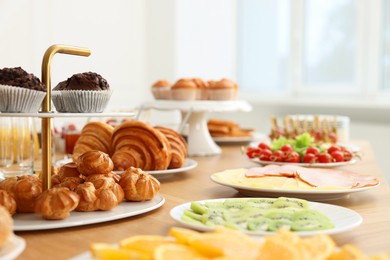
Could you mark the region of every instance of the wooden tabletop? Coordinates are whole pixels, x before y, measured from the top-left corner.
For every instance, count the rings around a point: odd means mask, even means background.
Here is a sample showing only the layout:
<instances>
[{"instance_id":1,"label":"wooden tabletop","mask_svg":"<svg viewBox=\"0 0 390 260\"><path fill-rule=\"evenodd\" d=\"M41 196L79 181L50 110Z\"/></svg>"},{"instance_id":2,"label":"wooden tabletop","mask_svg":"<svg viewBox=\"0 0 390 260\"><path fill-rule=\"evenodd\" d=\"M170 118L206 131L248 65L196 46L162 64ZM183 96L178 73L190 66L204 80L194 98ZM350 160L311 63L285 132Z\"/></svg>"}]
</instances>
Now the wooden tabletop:
<instances>
[{"instance_id":1,"label":"wooden tabletop","mask_svg":"<svg viewBox=\"0 0 390 260\"><path fill-rule=\"evenodd\" d=\"M189 201L218 198L244 197L234 189L216 184L210 181L209 177L212 173L232 168L250 167L257 166L241 154L240 146L235 146L222 146L222 155L206 157L193 157L199 163L198 167L187 172L178 173L169 178L161 180L161 193L166 199L165 204L160 208L145 214L114 221L77 227L39 231L17 232L16 234L24 238L27 244L25 249L18 259L67 259L87 251L91 242L102 242L115 243L122 239L134 235L145 234L166 235L170 227L179 225L169 216L169 211L175 206ZM367 141L357 141L352 143L359 145L364 153L362 160L353 165L343 167L354 172L377 176L381 183L379 187L362 192L354 193L344 198L327 202L337 205L350 208L360 213L363 218L363 223L358 227L344 233L332 236L338 245L349 243L357 244L366 254L373 254L377 252L386 251L390 252L390 191L389 186L378 166L372 148Z\"/></svg>"}]
</instances>

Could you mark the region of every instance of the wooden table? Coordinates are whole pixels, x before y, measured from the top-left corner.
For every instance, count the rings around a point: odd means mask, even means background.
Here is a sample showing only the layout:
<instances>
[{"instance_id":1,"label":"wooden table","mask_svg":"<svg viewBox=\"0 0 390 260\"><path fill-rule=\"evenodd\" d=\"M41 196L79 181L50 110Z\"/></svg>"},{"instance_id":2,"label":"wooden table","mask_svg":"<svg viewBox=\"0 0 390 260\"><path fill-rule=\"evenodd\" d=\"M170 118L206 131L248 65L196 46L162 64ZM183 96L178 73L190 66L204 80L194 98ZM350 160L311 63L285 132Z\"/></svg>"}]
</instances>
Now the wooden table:
<instances>
[{"instance_id":1,"label":"wooden table","mask_svg":"<svg viewBox=\"0 0 390 260\"><path fill-rule=\"evenodd\" d=\"M169 215L170 209L177 205L190 201L217 198L242 197L237 191L231 188L218 185L210 181L209 177L212 173L231 168L250 167L256 166L242 155L239 146L223 146L223 150L221 155L209 157L200 157L192 158L198 161L198 167L190 171L176 174L172 177L161 181L161 194L166 198L166 202L161 208L145 214L120 220L72 228L27 232L17 232L17 235L23 237L27 243L26 249L18 259L66 259L87 251L91 242L102 242L115 243L122 239L133 235L146 234L166 235L170 227L178 225ZM360 247L367 254L372 254L381 251L390 251L390 191L387 183L377 164L373 151L369 143L365 141L353 142L360 146L365 155L357 164L343 167L346 169L357 172L377 176L381 182L380 187L363 192L355 193L341 199L328 202L333 204L351 208L361 214L364 220L360 226L350 231L333 236L338 245L353 243Z\"/></svg>"}]
</instances>

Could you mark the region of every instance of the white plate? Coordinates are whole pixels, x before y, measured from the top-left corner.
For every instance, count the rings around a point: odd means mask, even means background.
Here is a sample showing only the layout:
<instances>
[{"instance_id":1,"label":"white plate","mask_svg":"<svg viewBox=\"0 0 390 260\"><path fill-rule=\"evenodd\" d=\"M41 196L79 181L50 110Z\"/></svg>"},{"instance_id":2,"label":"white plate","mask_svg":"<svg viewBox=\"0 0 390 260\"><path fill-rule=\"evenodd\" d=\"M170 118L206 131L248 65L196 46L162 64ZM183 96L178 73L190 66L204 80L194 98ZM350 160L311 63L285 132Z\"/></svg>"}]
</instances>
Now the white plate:
<instances>
[{"instance_id":1,"label":"white plate","mask_svg":"<svg viewBox=\"0 0 390 260\"><path fill-rule=\"evenodd\" d=\"M184 162L184 163L183 167L174 169L161 170L151 171L144 171L152 175L158 179L160 179L170 177L174 174L190 170L198 166L198 162L192 159L186 158ZM67 163L72 162L72 159L64 159L56 162L55 166L59 167ZM119 174L123 173L123 171L114 171Z\"/></svg>"},{"instance_id":2,"label":"white plate","mask_svg":"<svg viewBox=\"0 0 390 260\"><path fill-rule=\"evenodd\" d=\"M233 184L222 182L216 178L213 173L210 177L212 181L218 184L230 187L235 189L244 195L252 197L260 197L264 196L269 197L280 197L280 196L301 198L302 199L318 201L323 201L339 199L352 193L365 191L379 186L380 183L374 186L370 186L359 188L346 189L330 190L296 190L288 189L268 188L264 188L252 187L243 185Z\"/></svg>"},{"instance_id":3,"label":"white plate","mask_svg":"<svg viewBox=\"0 0 390 260\"><path fill-rule=\"evenodd\" d=\"M21 214L16 214L13 216L14 222L14 231L19 231L42 230L62 228L79 226L105 222L125 218L142 214L151 211L160 207L165 203L165 198L158 194L151 201L141 202L123 202L113 209L109 211L79 212L73 211L68 218L61 220L43 220L40 216L31 213Z\"/></svg>"},{"instance_id":4,"label":"white plate","mask_svg":"<svg viewBox=\"0 0 390 260\"><path fill-rule=\"evenodd\" d=\"M15 235L11 235L0 249L0 260L5 260L14 259L20 255L23 251L25 249L26 243L24 239L20 237Z\"/></svg>"},{"instance_id":5,"label":"white plate","mask_svg":"<svg viewBox=\"0 0 390 260\"><path fill-rule=\"evenodd\" d=\"M352 158L350 161L342 162L322 163L297 163L283 162L265 161L261 160L258 158L253 158L251 159L249 158L250 161L257 163L261 165L267 165L271 164L278 165L293 165L305 167L309 167L328 168L332 168L339 167L347 165L355 164L356 163L356 159Z\"/></svg>"},{"instance_id":6,"label":"white plate","mask_svg":"<svg viewBox=\"0 0 390 260\"><path fill-rule=\"evenodd\" d=\"M252 142L256 140L266 140L267 138L267 136L261 133L254 133L250 136L240 137L212 137L213 140L217 143L223 144L226 143L245 143Z\"/></svg>"},{"instance_id":7,"label":"white plate","mask_svg":"<svg viewBox=\"0 0 390 260\"><path fill-rule=\"evenodd\" d=\"M320 211L328 217L330 218L335 227L331 229L314 231L306 231L294 232L302 236L309 236L321 233L326 234L334 234L343 232L351 229L356 227L362 223L362 217L356 212L347 208L342 207L334 205L315 202L309 202L309 208ZM173 208L170 212L171 217L178 222L186 226L197 230L204 231L210 231L214 228L205 225L201 225L185 222L181 218L185 209L190 209L191 202L187 202L189 203L182 204ZM264 231L242 231L245 233L250 235L261 236L275 233L274 232ZM217 202L227 200L225 199L215 199L211 200L198 201L203 203L212 201ZM243 200L247 200L247 198L240 198ZM235 200L238 198L234 198Z\"/></svg>"}]
</instances>

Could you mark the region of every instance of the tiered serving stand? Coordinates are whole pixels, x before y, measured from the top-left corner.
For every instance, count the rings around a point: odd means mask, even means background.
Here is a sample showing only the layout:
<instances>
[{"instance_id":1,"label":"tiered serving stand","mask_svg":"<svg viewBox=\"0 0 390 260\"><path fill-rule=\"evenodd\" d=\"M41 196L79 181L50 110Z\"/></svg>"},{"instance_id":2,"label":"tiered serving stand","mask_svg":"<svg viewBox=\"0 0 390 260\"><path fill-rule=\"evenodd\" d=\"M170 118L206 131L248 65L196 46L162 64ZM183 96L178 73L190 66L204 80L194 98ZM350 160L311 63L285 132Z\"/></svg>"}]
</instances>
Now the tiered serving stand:
<instances>
[{"instance_id":1,"label":"tiered serving stand","mask_svg":"<svg viewBox=\"0 0 390 260\"><path fill-rule=\"evenodd\" d=\"M252 107L247 101L241 100L214 101L210 100L183 101L166 100L155 100L157 101L146 102L142 105L140 111L144 109L169 110L180 110L184 115L182 120L182 124L179 128L179 133L183 128L184 124L188 122L189 130L187 138L188 146L188 154L191 156L203 156L216 155L221 153L221 149L212 138L208 130L207 123L207 113L214 112L231 112L240 111L247 112L251 111Z\"/></svg>"},{"instance_id":2,"label":"tiered serving stand","mask_svg":"<svg viewBox=\"0 0 390 260\"><path fill-rule=\"evenodd\" d=\"M52 163L51 150L52 139L51 134L51 119L58 117L117 117L133 117L134 113L130 112L106 113L58 113L51 110L51 74L50 70L51 60L56 53L68 54L82 56L89 56L91 53L89 49L65 45L53 45L47 49L44 55L42 63L42 82L45 84L47 92L46 96L42 103L42 107L41 112L35 113L0 113L0 117L36 117L41 118L42 122L42 191L51 188L51 167Z\"/></svg>"}]
</instances>

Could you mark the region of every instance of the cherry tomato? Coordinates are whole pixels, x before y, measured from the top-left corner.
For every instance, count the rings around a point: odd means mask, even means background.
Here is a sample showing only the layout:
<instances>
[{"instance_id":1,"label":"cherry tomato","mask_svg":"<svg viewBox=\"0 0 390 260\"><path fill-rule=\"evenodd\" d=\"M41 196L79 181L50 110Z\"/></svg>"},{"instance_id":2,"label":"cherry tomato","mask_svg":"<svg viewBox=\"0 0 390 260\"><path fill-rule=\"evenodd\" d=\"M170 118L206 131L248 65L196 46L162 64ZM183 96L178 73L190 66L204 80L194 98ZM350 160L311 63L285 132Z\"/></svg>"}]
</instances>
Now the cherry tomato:
<instances>
[{"instance_id":1,"label":"cherry tomato","mask_svg":"<svg viewBox=\"0 0 390 260\"><path fill-rule=\"evenodd\" d=\"M313 146L308 148L307 147L306 153L310 153L316 155L320 153L320 152L319 148Z\"/></svg>"},{"instance_id":2,"label":"cherry tomato","mask_svg":"<svg viewBox=\"0 0 390 260\"><path fill-rule=\"evenodd\" d=\"M331 153L330 152L331 157L335 160L333 161L339 162L343 162L344 160L344 153L341 151L335 151Z\"/></svg>"},{"instance_id":3,"label":"cherry tomato","mask_svg":"<svg viewBox=\"0 0 390 260\"><path fill-rule=\"evenodd\" d=\"M258 157L261 160L266 161L270 161L270 158L272 154L272 151L268 149L261 149L261 150Z\"/></svg>"},{"instance_id":4,"label":"cherry tomato","mask_svg":"<svg viewBox=\"0 0 390 260\"><path fill-rule=\"evenodd\" d=\"M270 157L270 161L278 162L282 162L284 157L284 153L280 150L275 150L277 151L274 151Z\"/></svg>"},{"instance_id":5,"label":"cherry tomato","mask_svg":"<svg viewBox=\"0 0 390 260\"><path fill-rule=\"evenodd\" d=\"M300 161L300 156L297 152L293 151L292 152L286 153L285 152L284 161L285 162L299 163Z\"/></svg>"},{"instance_id":6,"label":"cherry tomato","mask_svg":"<svg viewBox=\"0 0 390 260\"><path fill-rule=\"evenodd\" d=\"M331 154L336 151L341 151L341 148L339 146L333 145L331 146L327 149L327 151L330 155Z\"/></svg>"},{"instance_id":7,"label":"cherry tomato","mask_svg":"<svg viewBox=\"0 0 390 260\"><path fill-rule=\"evenodd\" d=\"M346 149L342 151L344 156L344 161L348 161L352 160L353 155L352 154L349 150Z\"/></svg>"},{"instance_id":8,"label":"cherry tomato","mask_svg":"<svg viewBox=\"0 0 390 260\"><path fill-rule=\"evenodd\" d=\"M337 143L337 135L334 133L329 133L329 139L330 139L332 143Z\"/></svg>"},{"instance_id":9,"label":"cherry tomato","mask_svg":"<svg viewBox=\"0 0 390 260\"><path fill-rule=\"evenodd\" d=\"M315 154L311 153L306 153L303 158L303 163L315 163L317 162L317 158Z\"/></svg>"},{"instance_id":10,"label":"cherry tomato","mask_svg":"<svg viewBox=\"0 0 390 260\"><path fill-rule=\"evenodd\" d=\"M285 153L292 152L293 150L293 149L290 144L286 144L282 146L280 150L284 152Z\"/></svg>"},{"instance_id":11,"label":"cherry tomato","mask_svg":"<svg viewBox=\"0 0 390 260\"><path fill-rule=\"evenodd\" d=\"M253 159L252 158L258 157L259 153L260 155L260 150L259 148L249 147L248 146L246 154L249 158Z\"/></svg>"},{"instance_id":12,"label":"cherry tomato","mask_svg":"<svg viewBox=\"0 0 390 260\"><path fill-rule=\"evenodd\" d=\"M317 155L317 158L320 163L330 163L332 162L332 158L330 154L328 153L321 153Z\"/></svg>"},{"instance_id":13,"label":"cherry tomato","mask_svg":"<svg viewBox=\"0 0 390 260\"><path fill-rule=\"evenodd\" d=\"M271 149L269 145L263 142L262 142L258 144L258 148L262 149L266 149L271 150Z\"/></svg>"}]
</instances>

